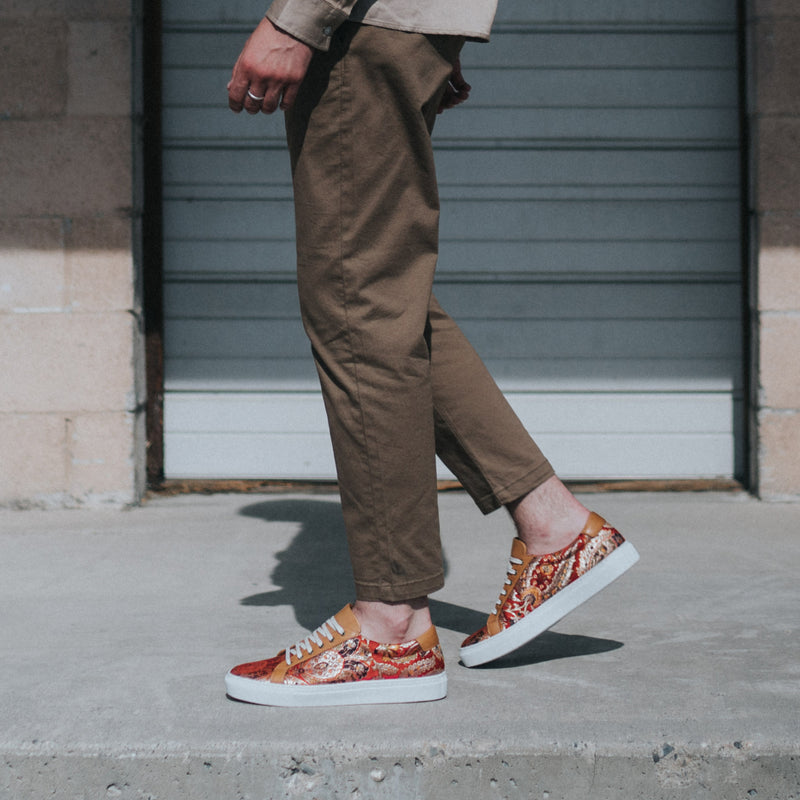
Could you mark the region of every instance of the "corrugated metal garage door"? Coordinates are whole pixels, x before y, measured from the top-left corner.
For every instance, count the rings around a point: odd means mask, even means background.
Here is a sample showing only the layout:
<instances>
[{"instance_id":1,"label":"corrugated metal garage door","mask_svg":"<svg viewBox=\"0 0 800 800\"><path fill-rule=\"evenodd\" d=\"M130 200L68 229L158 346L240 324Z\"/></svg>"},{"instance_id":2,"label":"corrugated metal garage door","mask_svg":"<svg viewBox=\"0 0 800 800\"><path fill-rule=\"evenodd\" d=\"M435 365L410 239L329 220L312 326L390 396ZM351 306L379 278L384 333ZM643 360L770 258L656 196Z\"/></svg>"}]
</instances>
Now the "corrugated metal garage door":
<instances>
[{"instance_id":1,"label":"corrugated metal garage door","mask_svg":"<svg viewBox=\"0 0 800 800\"><path fill-rule=\"evenodd\" d=\"M435 134L442 195L442 243L437 295L470 337L527 425L564 478L726 478L740 473L742 426L737 33L734 0L502 0L493 39L489 45L467 44L462 62L474 90L469 103L440 117ZM300 321L293 281L294 252L290 178L280 118L234 116L226 108L225 83L244 38L263 11L262 1L164 0L164 153L166 337L165 470L168 477L247 477L326 478L334 475L322 404Z\"/></svg>"}]
</instances>

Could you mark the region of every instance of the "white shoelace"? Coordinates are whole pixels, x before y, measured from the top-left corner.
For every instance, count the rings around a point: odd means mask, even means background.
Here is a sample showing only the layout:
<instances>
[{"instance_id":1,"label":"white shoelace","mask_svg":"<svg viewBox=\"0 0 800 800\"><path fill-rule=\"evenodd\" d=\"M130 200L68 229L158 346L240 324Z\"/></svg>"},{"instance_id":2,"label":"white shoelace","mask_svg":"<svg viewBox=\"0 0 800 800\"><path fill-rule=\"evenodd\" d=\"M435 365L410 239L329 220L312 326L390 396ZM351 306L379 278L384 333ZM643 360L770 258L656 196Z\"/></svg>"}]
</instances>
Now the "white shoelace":
<instances>
[{"instance_id":1,"label":"white shoelace","mask_svg":"<svg viewBox=\"0 0 800 800\"><path fill-rule=\"evenodd\" d=\"M286 661L287 665L291 665L291 660L292 654L298 658L302 658L302 651L306 650L310 655L313 651L313 647L312 642L321 648L323 645L322 637L326 638L328 642L332 642L334 637L334 631L339 634L344 634L344 630L334 617L331 617L306 638L299 641L290 647L286 648Z\"/></svg>"},{"instance_id":2,"label":"white shoelace","mask_svg":"<svg viewBox=\"0 0 800 800\"><path fill-rule=\"evenodd\" d=\"M513 584L512 577L516 577L516 572L515 565L518 566L524 564L523 560L517 558L512 556L509 560L509 565L507 571L507 576L504 582L504 586L510 586ZM507 590L503 589L496 603L494 613L497 614L501 607L506 591Z\"/></svg>"}]
</instances>

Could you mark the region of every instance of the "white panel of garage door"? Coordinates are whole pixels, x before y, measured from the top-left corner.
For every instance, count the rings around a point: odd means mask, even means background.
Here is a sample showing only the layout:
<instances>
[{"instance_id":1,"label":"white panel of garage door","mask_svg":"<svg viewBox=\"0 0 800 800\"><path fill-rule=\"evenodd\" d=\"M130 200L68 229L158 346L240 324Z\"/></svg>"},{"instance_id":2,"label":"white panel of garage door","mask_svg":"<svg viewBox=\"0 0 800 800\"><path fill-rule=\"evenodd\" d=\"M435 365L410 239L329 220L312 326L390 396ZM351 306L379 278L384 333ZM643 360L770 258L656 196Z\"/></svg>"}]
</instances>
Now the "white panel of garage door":
<instances>
[{"instance_id":1,"label":"white panel of garage door","mask_svg":"<svg viewBox=\"0 0 800 800\"><path fill-rule=\"evenodd\" d=\"M467 44L462 61L473 90L469 103L440 117L435 134L442 196L442 244L436 295L466 331L525 423L563 476L581 478L733 477L741 470L741 336L737 42L734 0L599 0L502 0L493 39L489 45ZM165 402L165 471L168 477L331 478L334 474L321 400L299 317L293 281L294 252L290 178L280 118L235 116L226 109L225 83L245 36L264 10L262 1L164 0Z\"/></svg>"}]
</instances>

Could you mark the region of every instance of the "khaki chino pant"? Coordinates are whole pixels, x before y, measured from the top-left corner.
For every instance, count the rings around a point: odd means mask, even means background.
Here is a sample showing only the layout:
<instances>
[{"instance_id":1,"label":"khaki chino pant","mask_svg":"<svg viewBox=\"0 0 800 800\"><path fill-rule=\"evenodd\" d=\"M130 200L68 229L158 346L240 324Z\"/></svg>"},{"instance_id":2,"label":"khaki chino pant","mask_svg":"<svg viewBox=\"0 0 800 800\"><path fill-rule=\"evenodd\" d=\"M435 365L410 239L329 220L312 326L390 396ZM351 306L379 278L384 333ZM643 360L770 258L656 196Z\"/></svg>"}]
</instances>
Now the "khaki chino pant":
<instances>
[{"instance_id":1,"label":"khaki chino pant","mask_svg":"<svg viewBox=\"0 0 800 800\"><path fill-rule=\"evenodd\" d=\"M328 416L357 596L363 600L401 601L431 593L444 585L438 522L435 458L437 452L485 513L526 494L553 474L552 468L522 426L471 346L431 294L437 256L439 203L430 136L439 102L462 43L454 37L436 37L346 23L335 35L329 53L316 53L295 105L285 116L293 173L297 232L298 284L303 319L319 375Z\"/></svg>"}]
</instances>

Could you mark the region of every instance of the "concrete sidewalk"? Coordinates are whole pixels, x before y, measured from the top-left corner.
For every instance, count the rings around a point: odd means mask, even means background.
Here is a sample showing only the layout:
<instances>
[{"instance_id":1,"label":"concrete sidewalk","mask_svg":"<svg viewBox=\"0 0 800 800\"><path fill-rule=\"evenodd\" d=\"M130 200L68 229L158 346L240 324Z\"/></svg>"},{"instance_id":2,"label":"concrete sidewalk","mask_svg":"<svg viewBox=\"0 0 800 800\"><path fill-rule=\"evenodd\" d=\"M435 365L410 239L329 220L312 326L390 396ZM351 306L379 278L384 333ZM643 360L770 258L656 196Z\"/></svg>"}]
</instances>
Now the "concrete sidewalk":
<instances>
[{"instance_id":1,"label":"concrete sidewalk","mask_svg":"<svg viewBox=\"0 0 800 800\"><path fill-rule=\"evenodd\" d=\"M210 798L540 798L544 799L800 798L800 505L762 504L742 494L593 495L583 499L620 528L641 553L641 562L614 585L511 658L469 671L457 662L460 639L480 625L497 598L505 572L512 526L502 512L483 518L464 494L440 496L448 582L432 608L448 662L449 696L441 702L415 705L292 710L251 706L226 699L222 676L234 663L274 654L353 599L348 566L339 546L344 537L335 497L320 495L225 495L165 497L129 511L0 511L0 798L8 798Z\"/></svg>"}]
</instances>

